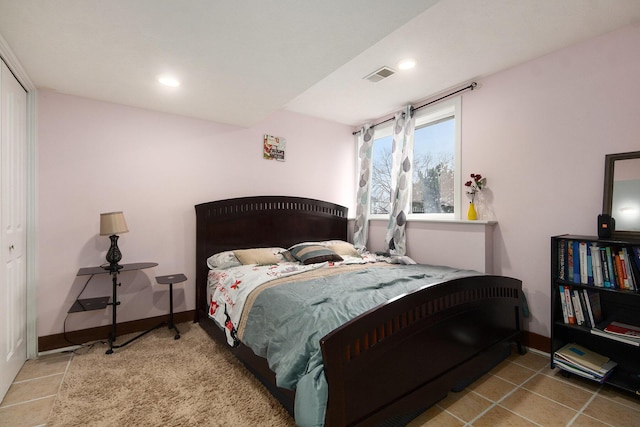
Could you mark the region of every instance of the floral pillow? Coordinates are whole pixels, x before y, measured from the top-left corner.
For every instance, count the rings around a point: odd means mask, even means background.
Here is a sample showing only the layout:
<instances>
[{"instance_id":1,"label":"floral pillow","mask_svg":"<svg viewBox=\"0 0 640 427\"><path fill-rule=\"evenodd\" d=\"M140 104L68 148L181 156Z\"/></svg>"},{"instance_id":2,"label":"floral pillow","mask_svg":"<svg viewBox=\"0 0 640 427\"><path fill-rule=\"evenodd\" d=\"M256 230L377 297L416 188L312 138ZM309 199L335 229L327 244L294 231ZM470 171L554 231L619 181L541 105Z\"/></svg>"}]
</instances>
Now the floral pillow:
<instances>
[{"instance_id":1,"label":"floral pillow","mask_svg":"<svg viewBox=\"0 0 640 427\"><path fill-rule=\"evenodd\" d=\"M235 255L233 251L225 251L214 254L207 259L207 264L210 269L224 269L232 267L236 267L242 265L242 264Z\"/></svg>"}]
</instances>

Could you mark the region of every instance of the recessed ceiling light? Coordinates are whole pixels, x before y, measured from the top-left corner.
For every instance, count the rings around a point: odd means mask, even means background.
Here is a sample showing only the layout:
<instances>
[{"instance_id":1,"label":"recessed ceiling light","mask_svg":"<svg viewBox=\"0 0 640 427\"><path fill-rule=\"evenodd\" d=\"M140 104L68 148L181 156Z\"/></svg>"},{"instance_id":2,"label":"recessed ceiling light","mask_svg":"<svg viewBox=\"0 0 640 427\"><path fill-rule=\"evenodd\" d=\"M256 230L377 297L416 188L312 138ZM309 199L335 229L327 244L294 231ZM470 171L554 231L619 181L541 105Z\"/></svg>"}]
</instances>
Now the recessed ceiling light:
<instances>
[{"instance_id":1,"label":"recessed ceiling light","mask_svg":"<svg viewBox=\"0 0 640 427\"><path fill-rule=\"evenodd\" d=\"M159 77L158 78L158 82L163 85L171 87L178 87L181 83L176 79L172 77L166 76L161 76Z\"/></svg>"},{"instance_id":2,"label":"recessed ceiling light","mask_svg":"<svg viewBox=\"0 0 640 427\"><path fill-rule=\"evenodd\" d=\"M403 60L398 64L398 68L401 70L406 70L414 68L416 64L415 60L411 59L407 59Z\"/></svg>"}]
</instances>

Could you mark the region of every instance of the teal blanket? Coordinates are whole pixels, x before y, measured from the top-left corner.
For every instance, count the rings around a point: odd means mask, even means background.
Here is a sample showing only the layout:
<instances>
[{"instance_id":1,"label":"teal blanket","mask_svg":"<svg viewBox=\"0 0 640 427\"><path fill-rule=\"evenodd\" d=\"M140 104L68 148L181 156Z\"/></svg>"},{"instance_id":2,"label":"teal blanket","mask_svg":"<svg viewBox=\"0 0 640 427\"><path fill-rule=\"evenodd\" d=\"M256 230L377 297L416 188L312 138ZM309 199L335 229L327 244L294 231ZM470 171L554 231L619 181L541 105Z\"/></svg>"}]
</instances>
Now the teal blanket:
<instances>
[{"instance_id":1,"label":"teal blanket","mask_svg":"<svg viewBox=\"0 0 640 427\"><path fill-rule=\"evenodd\" d=\"M372 266L363 270L283 284L263 290L254 302L246 317L246 324L242 341L258 355L266 358L272 371L276 373L276 381L278 386L296 391L295 408L295 421L300 426L323 426L328 391L323 371L320 339L336 328L364 312L400 295L452 279L481 274L474 271L438 266L416 265L394 265L382 267Z\"/></svg>"}]
</instances>

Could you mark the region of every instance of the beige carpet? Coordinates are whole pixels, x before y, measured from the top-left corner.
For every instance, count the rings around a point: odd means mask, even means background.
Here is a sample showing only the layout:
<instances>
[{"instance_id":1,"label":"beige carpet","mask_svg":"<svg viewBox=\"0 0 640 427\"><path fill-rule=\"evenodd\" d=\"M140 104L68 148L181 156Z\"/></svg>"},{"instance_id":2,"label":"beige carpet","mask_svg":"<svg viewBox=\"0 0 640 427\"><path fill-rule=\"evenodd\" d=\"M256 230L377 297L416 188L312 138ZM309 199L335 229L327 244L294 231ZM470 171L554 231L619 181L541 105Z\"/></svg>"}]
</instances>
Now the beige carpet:
<instances>
[{"instance_id":1,"label":"beige carpet","mask_svg":"<svg viewBox=\"0 0 640 427\"><path fill-rule=\"evenodd\" d=\"M262 426L295 426L294 422L287 412L224 346L212 340L198 325L189 322L178 325L182 339L173 340L173 331L163 327L152 332L109 355L105 354L107 344L99 344L89 350L81 349L73 358L64 379L47 426ZM123 343L127 336L117 339Z\"/></svg>"}]
</instances>

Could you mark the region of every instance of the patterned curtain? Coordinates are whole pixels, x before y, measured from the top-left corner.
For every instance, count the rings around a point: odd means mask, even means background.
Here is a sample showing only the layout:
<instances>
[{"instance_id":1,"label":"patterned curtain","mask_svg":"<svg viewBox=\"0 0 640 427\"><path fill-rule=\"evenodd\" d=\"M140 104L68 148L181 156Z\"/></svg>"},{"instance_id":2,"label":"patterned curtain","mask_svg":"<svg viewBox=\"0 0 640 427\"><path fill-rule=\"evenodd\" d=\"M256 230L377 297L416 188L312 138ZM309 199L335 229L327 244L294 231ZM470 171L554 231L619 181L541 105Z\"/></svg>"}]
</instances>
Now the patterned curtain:
<instances>
[{"instance_id":1,"label":"patterned curtain","mask_svg":"<svg viewBox=\"0 0 640 427\"><path fill-rule=\"evenodd\" d=\"M356 217L354 229L354 246L359 250L365 250L368 238L368 218L370 207L370 199L369 195L370 187L372 160L372 151L374 138L373 129L370 125L365 125L356 136L356 141L358 149L359 168L358 172L359 176L356 203Z\"/></svg>"},{"instance_id":2,"label":"patterned curtain","mask_svg":"<svg viewBox=\"0 0 640 427\"><path fill-rule=\"evenodd\" d=\"M410 207L410 185L412 178L413 137L415 121L411 106L406 106L404 110L396 113L394 122L392 152L393 159L392 180L392 207L385 241L388 252L393 255L404 256L406 252L406 236L405 231L407 211Z\"/></svg>"}]
</instances>

